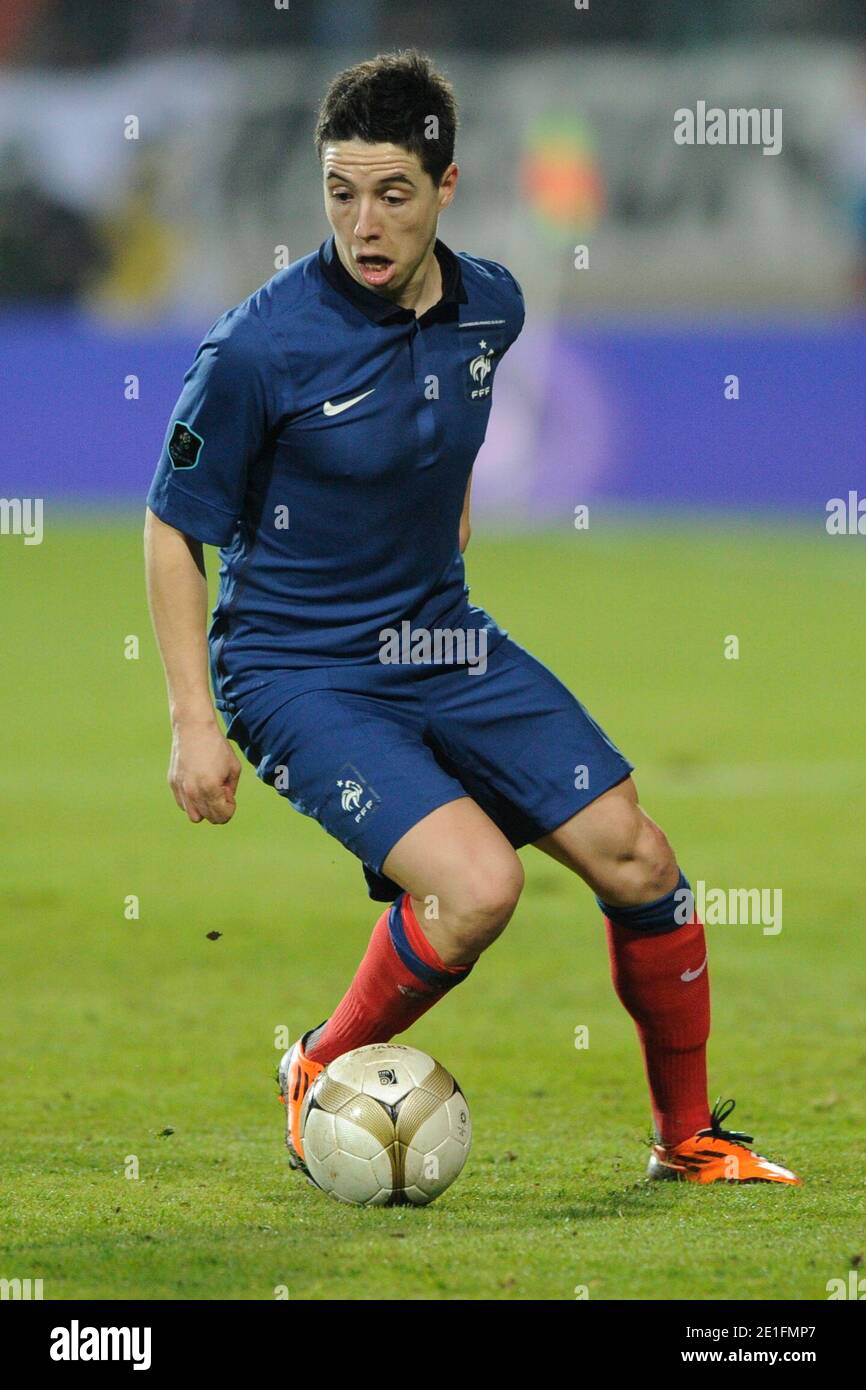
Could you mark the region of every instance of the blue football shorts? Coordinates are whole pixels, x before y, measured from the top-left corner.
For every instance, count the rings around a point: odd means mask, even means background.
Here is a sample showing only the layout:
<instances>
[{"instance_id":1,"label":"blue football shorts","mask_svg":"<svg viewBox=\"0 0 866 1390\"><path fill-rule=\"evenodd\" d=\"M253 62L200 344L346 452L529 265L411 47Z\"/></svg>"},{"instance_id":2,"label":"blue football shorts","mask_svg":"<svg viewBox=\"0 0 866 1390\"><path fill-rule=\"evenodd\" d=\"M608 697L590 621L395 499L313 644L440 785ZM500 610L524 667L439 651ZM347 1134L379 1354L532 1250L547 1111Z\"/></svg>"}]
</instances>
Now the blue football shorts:
<instances>
[{"instance_id":1,"label":"blue football shorts","mask_svg":"<svg viewBox=\"0 0 866 1390\"><path fill-rule=\"evenodd\" d=\"M472 674L467 666L393 664L330 666L317 671L268 676L237 700L235 711L226 715L228 736L237 743L262 780L274 786L298 810L314 819L362 861L371 898L391 902L403 889L381 872L388 853L407 831L439 806L468 795L485 811L516 849L543 837L630 774L633 767L574 696L547 667L507 636L488 653L486 671Z\"/></svg>"}]
</instances>

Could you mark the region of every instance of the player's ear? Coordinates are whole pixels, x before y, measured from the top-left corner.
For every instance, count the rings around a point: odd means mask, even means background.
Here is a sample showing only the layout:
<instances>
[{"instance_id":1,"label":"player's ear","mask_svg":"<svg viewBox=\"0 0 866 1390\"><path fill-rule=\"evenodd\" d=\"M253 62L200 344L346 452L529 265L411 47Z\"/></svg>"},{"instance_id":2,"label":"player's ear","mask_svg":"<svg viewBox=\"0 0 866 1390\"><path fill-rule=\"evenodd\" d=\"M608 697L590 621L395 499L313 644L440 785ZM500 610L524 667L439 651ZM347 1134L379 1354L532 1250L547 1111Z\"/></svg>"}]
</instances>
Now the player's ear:
<instances>
[{"instance_id":1,"label":"player's ear","mask_svg":"<svg viewBox=\"0 0 866 1390\"><path fill-rule=\"evenodd\" d=\"M448 206L453 199L459 175L459 168L453 161L445 171L438 185L438 197L440 211Z\"/></svg>"}]
</instances>

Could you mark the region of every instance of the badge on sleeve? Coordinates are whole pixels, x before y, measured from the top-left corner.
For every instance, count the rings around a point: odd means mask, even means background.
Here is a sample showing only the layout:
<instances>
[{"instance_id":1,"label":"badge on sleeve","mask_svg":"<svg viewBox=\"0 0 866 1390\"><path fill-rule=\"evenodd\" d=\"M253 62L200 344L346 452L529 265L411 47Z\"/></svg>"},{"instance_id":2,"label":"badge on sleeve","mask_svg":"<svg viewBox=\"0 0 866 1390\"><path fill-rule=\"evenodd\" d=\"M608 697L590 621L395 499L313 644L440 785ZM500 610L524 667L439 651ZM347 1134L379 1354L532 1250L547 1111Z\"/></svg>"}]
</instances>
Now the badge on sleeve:
<instances>
[{"instance_id":1,"label":"badge on sleeve","mask_svg":"<svg viewBox=\"0 0 866 1390\"><path fill-rule=\"evenodd\" d=\"M176 470L194 469L198 461L203 439L183 421L175 421L167 447L172 466Z\"/></svg>"}]
</instances>

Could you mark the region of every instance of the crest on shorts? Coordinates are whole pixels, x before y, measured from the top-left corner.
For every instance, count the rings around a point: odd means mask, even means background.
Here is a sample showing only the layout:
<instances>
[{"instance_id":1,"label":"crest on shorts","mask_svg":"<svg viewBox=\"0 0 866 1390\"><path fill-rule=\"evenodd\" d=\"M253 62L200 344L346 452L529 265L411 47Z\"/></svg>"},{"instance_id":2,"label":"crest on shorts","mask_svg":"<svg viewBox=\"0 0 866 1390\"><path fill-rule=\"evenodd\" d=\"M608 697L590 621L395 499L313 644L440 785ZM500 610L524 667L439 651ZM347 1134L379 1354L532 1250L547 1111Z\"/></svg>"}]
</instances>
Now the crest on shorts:
<instances>
[{"instance_id":1,"label":"crest on shorts","mask_svg":"<svg viewBox=\"0 0 866 1390\"><path fill-rule=\"evenodd\" d=\"M167 447L172 466L176 470L187 470L196 467L203 442L203 438L193 430L185 422L178 420L174 424Z\"/></svg>"},{"instance_id":2,"label":"crest on shorts","mask_svg":"<svg viewBox=\"0 0 866 1390\"><path fill-rule=\"evenodd\" d=\"M341 810L351 815L354 822L359 823L375 810L380 799L375 791L361 773L353 765L347 764L341 769L336 785L340 793Z\"/></svg>"}]
</instances>

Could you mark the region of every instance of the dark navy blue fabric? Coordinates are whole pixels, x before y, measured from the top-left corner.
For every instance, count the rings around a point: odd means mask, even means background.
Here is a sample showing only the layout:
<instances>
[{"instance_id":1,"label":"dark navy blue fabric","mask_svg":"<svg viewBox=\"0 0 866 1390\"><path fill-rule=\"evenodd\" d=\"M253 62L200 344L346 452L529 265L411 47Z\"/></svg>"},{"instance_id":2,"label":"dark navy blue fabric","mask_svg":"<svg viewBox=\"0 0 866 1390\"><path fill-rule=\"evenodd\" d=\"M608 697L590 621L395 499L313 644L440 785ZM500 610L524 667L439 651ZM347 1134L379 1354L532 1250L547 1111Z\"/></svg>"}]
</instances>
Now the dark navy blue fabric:
<instances>
[{"instance_id":1,"label":"dark navy blue fabric","mask_svg":"<svg viewBox=\"0 0 866 1390\"><path fill-rule=\"evenodd\" d=\"M596 895L596 901L606 917L617 925L646 931L649 935L672 931L691 920L693 911L693 899L688 900L690 904L689 910L684 916L682 909L685 902L683 891L691 893L689 882L680 869L679 881L671 892L652 902L628 907L613 906L606 904ZM675 914L679 908L683 920L679 920Z\"/></svg>"},{"instance_id":2,"label":"dark navy blue fabric","mask_svg":"<svg viewBox=\"0 0 866 1390\"><path fill-rule=\"evenodd\" d=\"M396 953L403 964L409 970L420 980L436 990L446 991L466 978L474 967L474 962L467 965L461 972L449 971L439 971L429 965L414 952L406 935L402 919L402 900L405 895L401 892L399 897L393 904L388 917L389 934Z\"/></svg>"},{"instance_id":3,"label":"dark navy blue fabric","mask_svg":"<svg viewBox=\"0 0 866 1390\"><path fill-rule=\"evenodd\" d=\"M401 665L333 668L318 673L317 687L299 691L293 676L280 676L247 697L227 728L261 778L281 792L297 810L312 817L363 862L371 898L390 902L403 887L382 872L390 850L411 827L440 805L470 795L516 847L533 842L553 830L629 774L632 766L562 682L511 638L505 637L489 655L486 672L472 675L463 667Z\"/></svg>"},{"instance_id":4,"label":"dark navy blue fabric","mask_svg":"<svg viewBox=\"0 0 866 1390\"><path fill-rule=\"evenodd\" d=\"M287 267L214 324L198 351L169 422L147 504L162 520L196 539L222 547L219 596L210 631L211 666L217 706L230 715L245 695L277 672L313 673L324 667L378 663L381 630L409 620L414 628L486 628L489 648L505 636L486 612L470 605L457 535L466 485L487 427L497 364L523 328L522 290L504 266L435 244L443 279L443 298L420 318L354 281L338 261L332 237L316 252Z\"/></svg>"}]
</instances>

